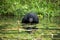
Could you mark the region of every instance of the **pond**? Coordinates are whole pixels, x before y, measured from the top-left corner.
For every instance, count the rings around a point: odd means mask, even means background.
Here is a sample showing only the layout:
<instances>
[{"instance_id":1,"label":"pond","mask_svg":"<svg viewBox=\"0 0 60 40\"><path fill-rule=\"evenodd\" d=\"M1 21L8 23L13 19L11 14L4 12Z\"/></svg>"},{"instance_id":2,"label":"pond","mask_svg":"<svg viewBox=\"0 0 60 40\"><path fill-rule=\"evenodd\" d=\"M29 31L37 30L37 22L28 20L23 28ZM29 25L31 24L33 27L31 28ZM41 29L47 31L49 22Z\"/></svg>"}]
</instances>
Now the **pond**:
<instances>
[{"instance_id":1,"label":"pond","mask_svg":"<svg viewBox=\"0 0 60 40\"><path fill-rule=\"evenodd\" d=\"M22 26L21 20L18 19L20 18L2 18L0 21L0 30L1 28L0 33L0 39L3 40L8 40L6 39L13 40L38 40L36 39L41 40L49 40L47 39L52 40L55 40L53 39L51 34L56 34L57 36L59 32L60 35L60 28L59 26L60 24L59 24L56 22L48 22L48 19L47 18L43 19L40 19L39 25L38 23L36 26L38 29L29 34L29 32L28 34L24 28L23 30L23 24ZM60 39L60 36L59 36L57 40L60 40L59 37ZM52 19L53 21L54 21L54 19ZM19 25L18 23L19 20ZM58 18L57 20L59 20ZM56 21L56 18L55 20ZM53 36L54 38L54 35ZM47 37L48 37L49 38L47 38Z\"/></svg>"}]
</instances>

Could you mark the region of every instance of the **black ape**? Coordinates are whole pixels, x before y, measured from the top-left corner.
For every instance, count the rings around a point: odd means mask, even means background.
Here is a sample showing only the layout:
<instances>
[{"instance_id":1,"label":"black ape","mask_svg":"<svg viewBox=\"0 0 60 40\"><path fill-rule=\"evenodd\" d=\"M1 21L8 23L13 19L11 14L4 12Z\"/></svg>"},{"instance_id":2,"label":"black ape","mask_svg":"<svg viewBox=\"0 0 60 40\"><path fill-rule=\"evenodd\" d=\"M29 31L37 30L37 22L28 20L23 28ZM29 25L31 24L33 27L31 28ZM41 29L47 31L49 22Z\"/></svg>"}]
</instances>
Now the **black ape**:
<instances>
[{"instance_id":1,"label":"black ape","mask_svg":"<svg viewBox=\"0 0 60 40\"><path fill-rule=\"evenodd\" d=\"M35 24L39 23L39 21L38 16L34 13L27 13L24 17L23 16L22 23L29 24L27 23Z\"/></svg>"}]
</instances>

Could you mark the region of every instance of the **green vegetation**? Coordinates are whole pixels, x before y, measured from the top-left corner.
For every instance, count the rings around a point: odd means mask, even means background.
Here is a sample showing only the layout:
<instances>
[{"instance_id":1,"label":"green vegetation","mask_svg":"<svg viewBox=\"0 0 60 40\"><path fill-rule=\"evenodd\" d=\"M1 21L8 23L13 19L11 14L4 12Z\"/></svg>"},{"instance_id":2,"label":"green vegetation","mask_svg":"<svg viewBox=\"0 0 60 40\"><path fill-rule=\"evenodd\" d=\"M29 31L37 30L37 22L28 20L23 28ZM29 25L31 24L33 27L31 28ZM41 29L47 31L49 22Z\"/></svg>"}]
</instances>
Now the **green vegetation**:
<instances>
[{"instance_id":1,"label":"green vegetation","mask_svg":"<svg viewBox=\"0 0 60 40\"><path fill-rule=\"evenodd\" d=\"M36 39L36 40L39 40L42 39L42 40L55 40L55 39L52 38L51 34L60 34L60 0L0 0L0 40L7 40L7 39L10 39L10 40L35 40ZM21 28L23 27L21 22L22 17L27 13L29 12L36 12L39 17L39 20L40 21L39 24L36 25L37 26L37 28L40 28L33 33L29 34L24 31L18 32L18 27ZM20 24L18 24L18 20ZM60 39L56 39L56 40L60 40ZM8 30L8 29L11 29L11 30ZM3 28L4 30L2 30ZM13 28L14 30L12 30ZM16 28L14 29L14 28ZM15 29L17 29L15 30ZM59 36L60 37L60 35ZM24 39L23 38L24 38Z\"/></svg>"}]
</instances>

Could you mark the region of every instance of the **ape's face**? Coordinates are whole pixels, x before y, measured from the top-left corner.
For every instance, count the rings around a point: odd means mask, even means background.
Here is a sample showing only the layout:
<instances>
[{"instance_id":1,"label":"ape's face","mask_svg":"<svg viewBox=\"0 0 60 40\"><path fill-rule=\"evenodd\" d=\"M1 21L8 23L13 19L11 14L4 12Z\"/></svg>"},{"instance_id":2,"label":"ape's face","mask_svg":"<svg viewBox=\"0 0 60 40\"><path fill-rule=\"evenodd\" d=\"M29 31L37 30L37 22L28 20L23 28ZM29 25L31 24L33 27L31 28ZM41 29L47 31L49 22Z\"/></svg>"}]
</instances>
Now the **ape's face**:
<instances>
[{"instance_id":1,"label":"ape's face","mask_svg":"<svg viewBox=\"0 0 60 40\"><path fill-rule=\"evenodd\" d=\"M33 22L33 18L29 18L29 22Z\"/></svg>"}]
</instances>

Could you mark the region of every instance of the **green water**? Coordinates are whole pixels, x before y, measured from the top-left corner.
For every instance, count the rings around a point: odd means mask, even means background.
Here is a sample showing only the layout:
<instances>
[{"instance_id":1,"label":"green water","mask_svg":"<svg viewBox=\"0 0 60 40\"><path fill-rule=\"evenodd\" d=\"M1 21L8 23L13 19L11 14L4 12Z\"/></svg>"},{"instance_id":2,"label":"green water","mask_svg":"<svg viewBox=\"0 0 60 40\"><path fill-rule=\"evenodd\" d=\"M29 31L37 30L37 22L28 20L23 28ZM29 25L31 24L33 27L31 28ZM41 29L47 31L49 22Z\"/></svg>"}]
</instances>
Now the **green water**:
<instances>
[{"instance_id":1,"label":"green water","mask_svg":"<svg viewBox=\"0 0 60 40\"><path fill-rule=\"evenodd\" d=\"M59 38L60 38L60 36L60 35L57 34L60 34L60 26L59 27L60 24L56 23L58 22L53 22L54 20L52 18L52 22L48 22L50 21L47 19L41 19L39 23L39 24L36 25L37 29L38 27L39 29L29 34L30 33L25 32L25 30L23 31L21 30L20 32L20 30L18 31L18 27L21 29L23 27L21 22L19 25L18 23L18 19L20 23L21 21L19 19L13 18L15 19L4 19L0 20L0 30L1 28L0 33L0 40L10 40L8 39L13 40L41 40L39 39L43 40L60 40ZM13 29L11 28L16 28L17 30L6 30L7 29ZM54 39L54 35L58 35L59 37L56 37L56 39ZM4 30L1 29L6 29ZM53 37L52 35L53 33Z\"/></svg>"}]
</instances>

